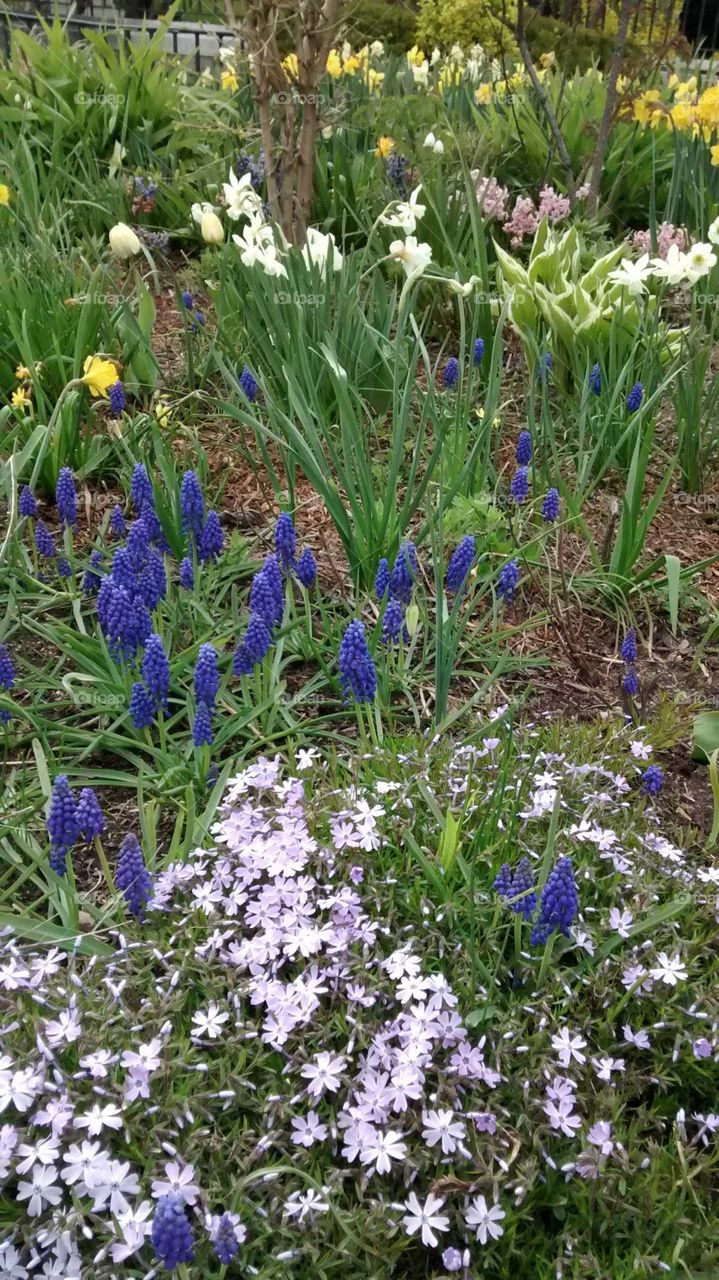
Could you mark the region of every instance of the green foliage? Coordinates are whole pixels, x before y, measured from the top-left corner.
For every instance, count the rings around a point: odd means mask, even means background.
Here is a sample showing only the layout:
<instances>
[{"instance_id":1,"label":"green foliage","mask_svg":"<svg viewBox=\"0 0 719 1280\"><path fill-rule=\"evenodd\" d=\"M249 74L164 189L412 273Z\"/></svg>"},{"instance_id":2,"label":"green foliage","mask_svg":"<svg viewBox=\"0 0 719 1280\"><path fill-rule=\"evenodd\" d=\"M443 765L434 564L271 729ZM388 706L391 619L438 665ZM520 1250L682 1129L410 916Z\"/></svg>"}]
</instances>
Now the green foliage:
<instances>
[{"instance_id":1,"label":"green foliage","mask_svg":"<svg viewBox=\"0 0 719 1280\"><path fill-rule=\"evenodd\" d=\"M500 19L500 13L511 22L516 20L516 0L510 0L506 5L500 0L420 0L417 28L417 41L429 50L436 45L448 49L455 43L467 48L476 43L480 44L490 57L511 56L517 52L513 37Z\"/></svg>"},{"instance_id":2,"label":"green foliage","mask_svg":"<svg viewBox=\"0 0 719 1280\"><path fill-rule=\"evenodd\" d=\"M401 54L414 45L416 37L417 15L414 7L404 0L354 0L350 0L347 9L343 31L349 41L359 47L377 40L384 41L387 50Z\"/></svg>"},{"instance_id":3,"label":"green foliage","mask_svg":"<svg viewBox=\"0 0 719 1280\"><path fill-rule=\"evenodd\" d=\"M558 66L571 75L578 69L584 71L596 66L606 70L611 61L615 37L602 31L565 22L558 18L546 16L531 11L527 23L527 40L533 60L538 64L542 55L554 54ZM625 61L631 62L641 54L641 47L629 40L625 50Z\"/></svg>"}]
</instances>

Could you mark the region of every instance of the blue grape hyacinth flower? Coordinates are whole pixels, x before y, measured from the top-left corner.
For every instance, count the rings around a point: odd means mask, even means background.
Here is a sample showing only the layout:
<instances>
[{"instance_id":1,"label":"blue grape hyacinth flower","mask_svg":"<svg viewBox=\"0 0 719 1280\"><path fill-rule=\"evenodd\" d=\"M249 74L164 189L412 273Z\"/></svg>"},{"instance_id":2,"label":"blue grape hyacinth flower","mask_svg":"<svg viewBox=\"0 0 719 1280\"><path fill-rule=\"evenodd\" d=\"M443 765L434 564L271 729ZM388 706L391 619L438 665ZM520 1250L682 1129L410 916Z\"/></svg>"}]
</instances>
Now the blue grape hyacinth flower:
<instances>
[{"instance_id":1,"label":"blue grape hyacinth flower","mask_svg":"<svg viewBox=\"0 0 719 1280\"><path fill-rule=\"evenodd\" d=\"M194 687L195 697L198 703L204 703L211 711L214 707L216 698L219 688L219 673L217 652L211 644L204 643L200 647L194 671Z\"/></svg>"},{"instance_id":2,"label":"blue grape hyacinth flower","mask_svg":"<svg viewBox=\"0 0 719 1280\"><path fill-rule=\"evenodd\" d=\"M446 579L446 588L449 593L455 594L460 591L470 573L476 552L476 541L473 535L466 535L460 542L451 557L447 568Z\"/></svg>"},{"instance_id":3,"label":"blue grape hyacinth flower","mask_svg":"<svg viewBox=\"0 0 719 1280\"><path fill-rule=\"evenodd\" d=\"M20 492L18 500L18 510L21 517L26 518L31 518L37 516L37 503L34 494L28 485L24 485Z\"/></svg>"},{"instance_id":4,"label":"blue grape hyacinth flower","mask_svg":"<svg viewBox=\"0 0 719 1280\"><path fill-rule=\"evenodd\" d=\"M380 602L384 599L390 588L391 578L388 560L384 557L380 559L375 579L374 588L376 599Z\"/></svg>"},{"instance_id":5,"label":"blue grape hyacinth flower","mask_svg":"<svg viewBox=\"0 0 719 1280\"><path fill-rule=\"evenodd\" d=\"M50 866L58 876L64 876L66 872L66 857L80 837L76 802L66 775L58 775L55 780L46 824L50 842Z\"/></svg>"},{"instance_id":6,"label":"blue grape hyacinth flower","mask_svg":"<svg viewBox=\"0 0 719 1280\"><path fill-rule=\"evenodd\" d=\"M314 554L310 547L304 548L295 565L295 573L297 578L303 587L308 590L314 586L317 578L317 566Z\"/></svg>"},{"instance_id":7,"label":"blue grape hyacinth flower","mask_svg":"<svg viewBox=\"0 0 719 1280\"><path fill-rule=\"evenodd\" d=\"M238 646L233 657L233 671L236 676L249 675L252 671L264 658L272 645L272 633L264 617L259 614L252 614L250 618L242 641Z\"/></svg>"},{"instance_id":8,"label":"blue grape hyacinth flower","mask_svg":"<svg viewBox=\"0 0 719 1280\"><path fill-rule=\"evenodd\" d=\"M174 1194L161 1197L158 1201L151 1231L151 1241L156 1256L164 1265L168 1271L172 1271L180 1264L192 1262L194 1258L193 1238L183 1199Z\"/></svg>"},{"instance_id":9,"label":"blue grape hyacinth flower","mask_svg":"<svg viewBox=\"0 0 719 1280\"><path fill-rule=\"evenodd\" d=\"M664 781L664 773L660 765L650 764L642 775L642 791L646 794L655 796L661 791Z\"/></svg>"},{"instance_id":10,"label":"blue grape hyacinth flower","mask_svg":"<svg viewBox=\"0 0 719 1280\"><path fill-rule=\"evenodd\" d=\"M569 936L569 930L578 913L579 901L574 870L571 858L565 857L558 862L549 874L542 893L539 917L530 936L531 945L544 945L553 931L558 931L565 936Z\"/></svg>"},{"instance_id":11,"label":"blue grape hyacinth flower","mask_svg":"<svg viewBox=\"0 0 719 1280\"><path fill-rule=\"evenodd\" d=\"M153 700L154 709L167 711L170 680L170 666L161 636L153 632L146 641L141 666L141 674L145 685Z\"/></svg>"},{"instance_id":12,"label":"blue grape hyacinth flower","mask_svg":"<svg viewBox=\"0 0 719 1280\"><path fill-rule=\"evenodd\" d=\"M212 1244L218 1260L222 1266L229 1266L239 1249L239 1242L234 1224L230 1213L224 1213L218 1221L212 1239Z\"/></svg>"},{"instance_id":13,"label":"blue grape hyacinth flower","mask_svg":"<svg viewBox=\"0 0 719 1280\"><path fill-rule=\"evenodd\" d=\"M520 466L515 473L511 483L511 496L516 503L521 504L527 500L529 493L529 470L527 466Z\"/></svg>"},{"instance_id":14,"label":"blue grape hyacinth flower","mask_svg":"<svg viewBox=\"0 0 719 1280\"><path fill-rule=\"evenodd\" d=\"M517 465L521 467L527 467L532 460L533 454L533 443L531 434L529 430L523 430L518 437L515 454Z\"/></svg>"},{"instance_id":15,"label":"blue grape hyacinth flower","mask_svg":"<svg viewBox=\"0 0 719 1280\"><path fill-rule=\"evenodd\" d=\"M122 893L131 914L140 922L144 919L146 906L152 894L152 877L146 866L142 849L136 837L129 833L123 840L118 857L115 874L115 885Z\"/></svg>"},{"instance_id":16,"label":"blue grape hyacinth flower","mask_svg":"<svg viewBox=\"0 0 719 1280\"><path fill-rule=\"evenodd\" d=\"M103 812L95 791L88 787L81 790L76 810L76 817L79 834L85 841L89 842L99 837L104 833L106 824Z\"/></svg>"},{"instance_id":17,"label":"blue grape hyacinth flower","mask_svg":"<svg viewBox=\"0 0 719 1280\"><path fill-rule=\"evenodd\" d=\"M482 361L485 351L485 345L484 340L480 337L475 340L473 350L473 362L475 366L478 366Z\"/></svg>"},{"instance_id":18,"label":"blue grape hyacinth flower","mask_svg":"<svg viewBox=\"0 0 719 1280\"><path fill-rule=\"evenodd\" d=\"M74 528L77 522L77 497L74 480L73 473L70 467L61 467L56 484L55 495L56 504L61 521L64 526Z\"/></svg>"},{"instance_id":19,"label":"blue grape hyacinth flower","mask_svg":"<svg viewBox=\"0 0 719 1280\"><path fill-rule=\"evenodd\" d=\"M403 604L409 605L412 599L413 589L418 573L418 563L415 545L410 541L405 541L400 546L392 571L390 583L390 594Z\"/></svg>"},{"instance_id":20,"label":"blue grape hyacinth flower","mask_svg":"<svg viewBox=\"0 0 719 1280\"><path fill-rule=\"evenodd\" d=\"M215 510L210 510L199 538L197 553L199 562L218 561L224 546L224 535L218 514Z\"/></svg>"},{"instance_id":21,"label":"blue grape hyacinth flower","mask_svg":"<svg viewBox=\"0 0 719 1280\"><path fill-rule=\"evenodd\" d=\"M274 536L275 551L282 575L286 577L291 573L295 562L296 552L296 533L292 517L286 512L281 512L276 522Z\"/></svg>"},{"instance_id":22,"label":"blue grape hyacinth flower","mask_svg":"<svg viewBox=\"0 0 719 1280\"><path fill-rule=\"evenodd\" d=\"M455 387L458 381L459 373L459 364L456 357L452 356L446 362L443 372L443 382L446 389L451 389Z\"/></svg>"},{"instance_id":23,"label":"blue grape hyacinth flower","mask_svg":"<svg viewBox=\"0 0 719 1280\"><path fill-rule=\"evenodd\" d=\"M503 598L506 603L510 603L513 599L516 591L520 576L519 563L517 559L513 559L503 566L498 576L497 583L497 592L499 596Z\"/></svg>"},{"instance_id":24,"label":"blue grape hyacinth flower","mask_svg":"<svg viewBox=\"0 0 719 1280\"><path fill-rule=\"evenodd\" d=\"M181 483L180 496L180 503L182 518L182 530L193 534L196 539L200 536L204 522L205 502L198 477L193 470L189 470L184 473Z\"/></svg>"},{"instance_id":25,"label":"blue grape hyacinth flower","mask_svg":"<svg viewBox=\"0 0 719 1280\"><path fill-rule=\"evenodd\" d=\"M239 379L239 384L248 401L253 404L256 401L258 388L258 383L249 368L245 365L243 368L242 373Z\"/></svg>"},{"instance_id":26,"label":"blue grape hyacinth flower","mask_svg":"<svg viewBox=\"0 0 719 1280\"><path fill-rule=\"evenodd\" d=\"M590 372L588 382L590 390L597 396L601 393L602 385L602 380L600 366L597 362L595 364Z\"/></svg>"},{"instance_id":27,"label":"blue grape hyacinth flower","mask_svg":"<svg viewBox=\"0 0 719 1280\"><path fill-rule=\"evenodd\" d=\"M382 618L382 643L388 646L396 645L401 637L404 619L404 612L403 607L397 599L391 598L386 604Z\"/></svg>"},{"instance_id":28,"label":"blue grape hyacinth flower","mask_svg":"<svg viewBox=\"0 0 719 1280\"><path fill-rule=\"evenodd\" d=\"M195 578L192 560L188 557L184 557L180 564L178 574L178 579L180 586L187 590L192 590L194 587Z\"/></svg>"},{"instance_id":29,"label":"blue grape hyacinth flower","mask_svg":"<svg viewBox=\"0 0 719 1280\"><path fill-rule=\"evenodd\" d=\"M205 745L210 746L213 741L212 712L205 702L201 702L197 705L192 728L192 738L194 746L198 749Z\"/></svg>"},{"instance_id":30,"label":"blue grape hyacinth flower","mask_svg":"<svg viewBox=\"0 0 719 1280\"><path fill-rule=\"evenodd\" d=\"M641 382L636 382L631 389L627 396L626 405L628 413L635 413L640 408L643 401L644 393L644 389Z\"/></svg>"},{"instance_id":31,"label":"blue grape hyacinth flower","mask_svg":"<svg viewBox=\"0 0 719 1280\"><path fill-rule=\"evenodd\" d=\"M368 648L364 627L361 621L353 620L346 629L339 648L338 661L341 689L346 702L351 698L358 703L369 703L374 700L377 688L377 681L375 665Z\"/></svg>"}]
</instances>

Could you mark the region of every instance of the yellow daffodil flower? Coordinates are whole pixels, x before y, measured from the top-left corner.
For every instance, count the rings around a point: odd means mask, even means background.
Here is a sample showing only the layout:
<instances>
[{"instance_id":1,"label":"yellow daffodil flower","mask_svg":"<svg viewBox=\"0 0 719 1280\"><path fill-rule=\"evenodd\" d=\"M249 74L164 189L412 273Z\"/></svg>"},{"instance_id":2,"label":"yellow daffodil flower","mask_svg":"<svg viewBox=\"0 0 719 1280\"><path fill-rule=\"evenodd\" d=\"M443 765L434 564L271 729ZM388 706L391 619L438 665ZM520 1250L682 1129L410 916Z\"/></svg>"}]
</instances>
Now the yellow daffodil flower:
<instances>
[{"instance_id":1,"label":"yellow daffodil flower","mask_svg":"<svg viewBox=\"0 0 719 1280\"><path fill-rule=\"evenodd\" d=\"M475 93L475 100L478 105L486 105L492 100L492 88L491 84L487 83L479 86Z\"/></svg>"},{"instance_id":2,"label":"yellow daffodil flower","mask_svg":"<svg viewBox=\"0 0 719 1280\"><path fill-rule=\"evenodd\" d=\"M394 139L388 136L382 136L378 138L375 153L378 157L385 159L391 155L394 149L395 144Z\"/></svg>"},{"instance_id":3,"label":"yellow daffodil flower","mask_svg":"<svg viewBox=\"0 0 719 1280\"><path fill-rule=\"evenodd\" d=\"M19 381L26 381L31 379L31 370L26 366L19 364L15 370L15 378Z\"/></svg>"},{"instance_id":4,"label":"yellow daffodil flower","mask_svg":"<svg viewBox=\"0 0 719 1280\"><path fill-rule=\"evenodd\" d=\"M88 356L84 363L82 381L87 387L92 397L105 397L108 391L118 380L118 373L115 364L98 356Z\"/></svg>"},{"instance_id":5,"label":"yellow daffodil flower","mask_svg":"<svg viewBox=\"0 0 719 1280\"><path fill-rule=\"evenodd\" d=\"M233 93L238 87L239 84L238 79L234 71L230 69L224 69L220 75L220 84L222 89Z\"/></svg>"},{"instance_id":6,"label":"yellow daffodil flower","mask_svg":"<svg viewBox=\"0 0 719 1280\"><path fill-rule=\"evenodd\" d=\"M31 389L25 387L21 387L13 391L11 401L14 408L24 408L31 404Z\"/></svg>"},{"instance_id":7,"label":"yellow daffodil flower","mask_svg":"<svg viewBox=\"0 0 719 1280\"><path fill-rule=\"evenodd\" d=\"M331 49L327 57L326 68L327 73L333 78L339 78L342 74L342 64L340 56L336 49Z\"/></svg>"},{"instance_id":8,"label":"yellow daffodil flower","mask_svg":"<svg viewBox=\"0 0 719 1280\"><path fill-rule=\"evenodd\" d=\"M10 190L8 186L4 184L0 184L0 206L8 206L10 202Z\"/></svg>"},{"instance_id":9,"label":"yellow daffodil flower","mask_svg":"<svg viewBox=\"0 0 719 1280\"><path fill-rule=\"evenodd\" d=\"M719 167L719 144L718 144L711 147L710 153L711 161L712 165Z\"/></svg>"},{"instance_id":10,"label":"yellow daffodil flower","mask_svg":"<svg viewBox=\"0 0 719 1280\"><path fill-rule=\"evenodd\" d=\"M297 80L299 69L297 54L291 53L285 58L281 64L288 80Z\"/></svg>"}]
</instances>

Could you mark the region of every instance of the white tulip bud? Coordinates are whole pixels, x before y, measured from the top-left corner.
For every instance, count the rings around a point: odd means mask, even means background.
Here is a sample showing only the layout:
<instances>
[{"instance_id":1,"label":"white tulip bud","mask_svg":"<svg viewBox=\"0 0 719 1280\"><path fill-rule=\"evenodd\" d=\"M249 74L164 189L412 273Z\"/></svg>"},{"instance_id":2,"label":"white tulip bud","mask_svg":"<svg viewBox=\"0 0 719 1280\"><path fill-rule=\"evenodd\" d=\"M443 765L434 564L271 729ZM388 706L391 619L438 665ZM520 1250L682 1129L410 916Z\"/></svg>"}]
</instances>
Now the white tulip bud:
<instances>
[{"instance_id":1,"label":"white tulip bud","mask_svg":"<svg viewBox=\"0 0 719 1280\"><path fill-rule=\"evenodd\" d=\"M209 208L203 212L200 222L200 229L203 240L209 244L219 244L223 242L224 238L224 230L221 221L213 209Z\"/></svg>"},{"instance_id":2,"label":"white tulip bud","mask_svg":"<svg viewBox=\"0 0 719 1280\"><path fill-rule=\"evenodd\" d=\"M132 228L121 222L111 228L109 235L109 242L112 253L120 259L128 259L137 254L141 251L141 242Z\"/></svg>"}]
</instances>

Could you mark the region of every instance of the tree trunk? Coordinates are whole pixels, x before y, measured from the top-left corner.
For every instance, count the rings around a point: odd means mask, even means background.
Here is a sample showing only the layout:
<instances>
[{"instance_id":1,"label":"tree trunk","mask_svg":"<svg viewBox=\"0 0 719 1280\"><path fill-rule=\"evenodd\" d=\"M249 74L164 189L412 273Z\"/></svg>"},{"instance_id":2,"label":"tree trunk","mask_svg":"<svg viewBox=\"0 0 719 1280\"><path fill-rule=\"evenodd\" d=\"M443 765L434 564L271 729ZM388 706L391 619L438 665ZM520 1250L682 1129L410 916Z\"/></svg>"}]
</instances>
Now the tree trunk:
<instances>
[{"instance_id":1,"label":"tree trunk","mask_svg":"<svg viewBox=\"0 0 719 1280\"><path fill-rule=\"evenodd\" d=\"M602 171L610 136L617 98L616 85L621 71L630 18L636 0L622 0L622 5L607 82L607 95L591 163L591 171L590 186L587 201L587 210L590 217L595 217L597 212Z\"/></svg>"}]
</instances>

